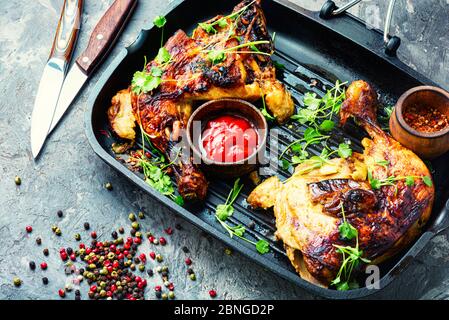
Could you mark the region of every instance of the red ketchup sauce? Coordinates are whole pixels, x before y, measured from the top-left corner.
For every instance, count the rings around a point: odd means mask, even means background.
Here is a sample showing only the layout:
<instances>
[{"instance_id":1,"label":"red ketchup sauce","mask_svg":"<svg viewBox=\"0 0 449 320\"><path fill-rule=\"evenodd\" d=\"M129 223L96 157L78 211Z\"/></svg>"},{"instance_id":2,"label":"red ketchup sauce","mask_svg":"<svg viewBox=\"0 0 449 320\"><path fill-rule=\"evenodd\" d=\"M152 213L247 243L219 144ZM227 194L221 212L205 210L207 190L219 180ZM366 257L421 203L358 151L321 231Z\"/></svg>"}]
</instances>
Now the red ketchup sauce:
<instances>
[{"instance_id":1,"label":"red ketchup sauce","mask_svg":"<svg viewBox=\"0 0 449 320\"><path fill-rule=\"evenodd\" d=\"M223 115L208 121L202 133L201 138L202 151L209 159L220 162L237 162L245 159L256 151L258 144L258 135L252 124L247 120L239 116L227 115Z\"/></svg>"}]
</instances>

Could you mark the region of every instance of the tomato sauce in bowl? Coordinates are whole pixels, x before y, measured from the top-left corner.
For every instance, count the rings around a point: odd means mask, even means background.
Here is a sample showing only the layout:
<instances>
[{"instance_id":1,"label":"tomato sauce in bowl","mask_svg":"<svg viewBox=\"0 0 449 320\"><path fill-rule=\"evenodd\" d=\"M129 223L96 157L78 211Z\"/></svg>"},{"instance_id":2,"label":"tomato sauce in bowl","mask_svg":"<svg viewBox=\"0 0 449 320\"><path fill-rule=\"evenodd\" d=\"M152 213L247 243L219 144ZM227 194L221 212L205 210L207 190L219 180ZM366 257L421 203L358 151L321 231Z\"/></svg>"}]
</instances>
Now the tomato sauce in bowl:
<instances>
[{"instance_id":1,"label":"tomato sauce in bowl","mask_svg":"<svg viewBox=\"0 0 449 320\"><path fill-rule=\"evenodd\" d=\"M244 160L257 151L259 137L257 132L252 123L245 118L234 115L222 115L208 121L201 135L200 147L202 152L208 159L219 162L236 162Z\"/></svg>"}]
</instances>

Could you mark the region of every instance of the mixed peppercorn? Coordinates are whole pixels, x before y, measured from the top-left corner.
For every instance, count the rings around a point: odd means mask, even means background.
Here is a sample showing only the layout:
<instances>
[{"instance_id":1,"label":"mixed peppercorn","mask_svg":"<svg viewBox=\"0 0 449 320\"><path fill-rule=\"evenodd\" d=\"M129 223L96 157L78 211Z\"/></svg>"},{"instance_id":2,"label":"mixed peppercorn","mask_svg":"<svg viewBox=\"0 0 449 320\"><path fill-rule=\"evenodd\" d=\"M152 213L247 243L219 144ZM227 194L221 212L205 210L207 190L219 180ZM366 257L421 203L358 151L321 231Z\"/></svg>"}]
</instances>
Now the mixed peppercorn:
<instances>
[{"instance_id":1,"label":"mixed peppercorn","mask_svg":"<svg viewBox=\"0 0 449 320\"><path fill-rule=\"evenodd\" d=\"M90 231L91 240L89 244L79 243L75 249L71 247L64 247L59 250L59 257L65 264L66 275L75 274L74 279L64 287L58 290L58 295L63 299L73 290L72 283L78 285L85 280L89 286L88 295L89 299L117 299L140 300L144 299L148 280L144 278L145 273L151 279L156 273L160 275L163 285L157 285L153 288L157 299L175 299L175 284L168 279L170 274L168 266L162 264L164 260L162 255L152 250L147 255L139 251L139 247L145 238L140 231L141 227L135 214L131 213L129 217L131 224L130 236L126 238L119 236L125 234L125 229L121 227L111 233L112 241L98 241L96 231ZM168 243L164 236L157 237L149 232L144 235L153 246L159 245L164 246ZM195 271L191 268L192 262L191 257L186 257L184 263L188 266L187 275L192 281L196 280ZM147 265L147 257L159 263L154 269ZM13 279L13 284L18 287L22 285L22 280L17 277ZM43 260L40 264L40 270L47 270L48 264ZM81 291L77 289L75 293L75 300L81 300ZM52 232L58 235L61 231L57 226L52 226ZM29 268L34 271L37 264L33 261L29 261ZM163 230L168 235L172 235L174 229L170 227ZM47 285L50 280L46 277L42 277L42 284ZM209 294L212 298L216 297L216 290L210 290ZM83 226L86 231L90 229L90 225L87 221ZM31 226L26 226L26 232L30 234L33 230ZM42 239L37 236L36 245L42 245ZM43 252L44 256L49 256L49 250L44 247ZM137 216L142 220L146 216L140 211ZM81 236L78 232L75 236L76 241L81 241ZM183 246L182 250L187 256L189 249ZM74 263L84 263L83 267L77 268ZM57 215L60 219L63 215L62 211L57 211ZM140 271L142 275L135 275L136 270ZM181 229L177 224L176 229Z\"/></svg>"}]
</instances>

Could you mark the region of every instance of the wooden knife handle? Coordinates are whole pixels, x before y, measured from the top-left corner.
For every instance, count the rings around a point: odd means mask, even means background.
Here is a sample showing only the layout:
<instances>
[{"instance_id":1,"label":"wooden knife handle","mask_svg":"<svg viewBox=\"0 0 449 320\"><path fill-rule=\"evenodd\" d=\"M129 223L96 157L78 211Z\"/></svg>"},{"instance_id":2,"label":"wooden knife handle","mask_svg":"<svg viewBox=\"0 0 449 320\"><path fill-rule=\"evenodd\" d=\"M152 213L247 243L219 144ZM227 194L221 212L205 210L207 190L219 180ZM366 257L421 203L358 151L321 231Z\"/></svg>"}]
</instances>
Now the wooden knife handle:
<instances>
[{"instance_id":1,"label":"wooden knife handle","mask_svg":"<svg viewBox=\"0 0 449 320\"><path fill-rule=\"evenodd\" d=\"M107 53L121 32L137 3L137 0L116 0L102 17L94 29L89 40L88 46L76 61L79 67L89 76L95 68L96 68Z\"/></svg>"},{"instance_id":2,"label":"wooden knife handle","mask_svg":"<svg viewBox=\"0 0 449 320\"><path fill-rule=\"evenodd\" d=\"M66 62L69 63L74 49L81 23L81 18L83 2L85 0L65 0L64 2L55 37L49 58L58 58L62 59Z\"/></svg>"}]
</instances>

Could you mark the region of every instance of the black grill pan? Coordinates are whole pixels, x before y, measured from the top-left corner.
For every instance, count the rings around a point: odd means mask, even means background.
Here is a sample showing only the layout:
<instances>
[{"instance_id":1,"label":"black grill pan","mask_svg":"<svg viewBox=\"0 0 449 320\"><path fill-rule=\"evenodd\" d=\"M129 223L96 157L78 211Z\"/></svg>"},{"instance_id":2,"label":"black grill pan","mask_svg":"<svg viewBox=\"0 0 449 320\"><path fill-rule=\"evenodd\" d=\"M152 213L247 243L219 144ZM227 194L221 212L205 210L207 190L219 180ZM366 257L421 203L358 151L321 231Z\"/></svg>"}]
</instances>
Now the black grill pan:
<instances>
[{"instance_id":1,"label":"black grill pan","mask_svg":"<svg viewBox=\"0 0 449 320\"><path fill-rule=\"evenodd\" d=\"M425 84L436 85L432 81L403 64L398 58L385 55L382 35L379 31L367 29L362 21L348 14L329 20L321 20L318 13L309 11L283 0L264 0L263 5L270 32L276 32L276 50L273 59L285 65L285 70L278 77L291 91L298 108L302 102L303 93L313 90L321 97L327 88L332 87L336 80L349 81L363 79L374 85L381 97L383 105L392 105L402 93L414 86ZM248 182L235 204L235 212L230 221L247 226L247 235L254 240L265 239L270 243L270 254L259 255L252 246L235 238L231 239L214 218L213 211L217 204L224 203L233 181L211 180L208 198L203 205L186 205L181 207L155 191L143 181L141 175L130 171L123 163L116 159L111 150L111 144L115 141L113 136L104 135L103 132L109 130L106 112L115 93L129 85L134 72L142 68L144 56L154 57L160 45L160 31L150 25L143 29L134 43L123 50L103 74L91 94L86 115L86 133L93 150L108 164L117 170L143 190L187 220L278 275L319 296L336 299L348 299L368 296L377 291L364 288L343 292L320 288L301 279L293 269L284 252L282 244L274 240L275 223L271 213L257 212L249 209L245 201L252 187ZM381 266L381 289L401 274L411 261L424 247L431 238L449 225L449 179L449 154L431 162L436 189L436 201L431 219L422 235L406 250L393 259ZM213 1L193 0L179 1L173 3L167 15L166 34L173 34L178 28L189 32L200 22L221 13L229 12L239 1L229 0ZM350 139L355 147L361 150L360 141L364 133L354 125L344 132L337 130L332 143L337 143L344 139ZM279 148L283 148L298 137L297 125L278 127L280 139ZM281 169L275 172L273 167L273 173L285 178L291 174ZM319 85L310 87L312 78ZM255 227L251 229L248 225L255 223Z\"/></svg>"}]
</instances>

